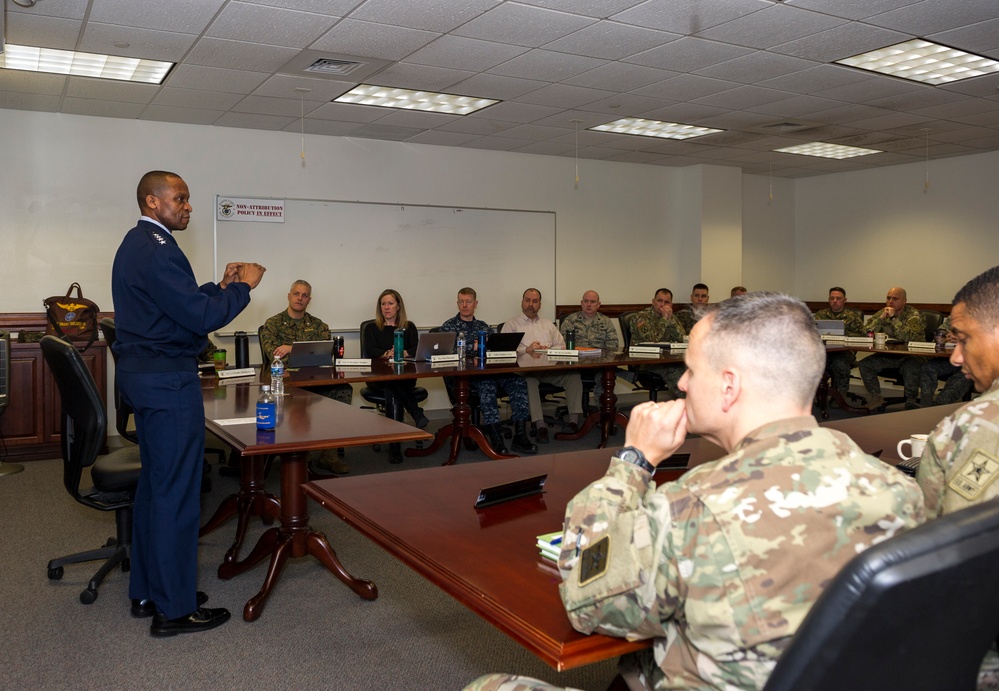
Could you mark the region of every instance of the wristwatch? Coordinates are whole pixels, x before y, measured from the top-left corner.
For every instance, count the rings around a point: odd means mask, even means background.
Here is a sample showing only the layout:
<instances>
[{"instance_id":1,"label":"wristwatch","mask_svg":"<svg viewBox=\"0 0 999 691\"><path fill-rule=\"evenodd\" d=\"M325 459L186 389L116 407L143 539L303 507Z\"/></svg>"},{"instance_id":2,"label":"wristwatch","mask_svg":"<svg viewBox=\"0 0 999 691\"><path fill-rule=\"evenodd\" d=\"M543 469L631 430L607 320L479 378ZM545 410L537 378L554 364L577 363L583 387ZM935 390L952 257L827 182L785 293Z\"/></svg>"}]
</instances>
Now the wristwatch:
<instances>
[{"instance_id":1,"label":"wristwatch","mask_svg":"<svg viewBox=\"0 0 999 691\"><path fill-rule=\"evenodd\" d=\"M656 468L649 462L641 451L634 447L629 446L623 448L616 456L621 460L630 463L646 471L651 474L655 473Z\"/></svg>"}]
</instances>

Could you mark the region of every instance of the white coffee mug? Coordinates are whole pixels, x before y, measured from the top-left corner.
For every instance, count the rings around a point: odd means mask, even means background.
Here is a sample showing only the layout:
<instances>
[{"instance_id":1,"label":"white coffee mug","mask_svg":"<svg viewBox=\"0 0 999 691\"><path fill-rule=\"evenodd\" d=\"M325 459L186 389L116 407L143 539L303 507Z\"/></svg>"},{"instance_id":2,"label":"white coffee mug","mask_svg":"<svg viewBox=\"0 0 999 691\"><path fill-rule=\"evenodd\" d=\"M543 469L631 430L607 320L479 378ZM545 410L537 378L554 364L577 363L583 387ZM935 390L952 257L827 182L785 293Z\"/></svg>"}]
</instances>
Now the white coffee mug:
<instances>
[{"instance_id":1,"label":"white coffee mug","mask_svg":"<svg viewBox=\"0 0 999 691\"><path fill-rule=\"evenodd\" d=\"M874 341L875 347L881 348L886 346L887 340L887 334L882 332L874 334Z\"/></svg>"},{"instance_id":2,"label":"white coffee mug","mask_svg":"<svg viewBox=\"0 0 999 691\"><path fill-rule=\"evenodd\" d=\"M919 458L923 454L928 438L928 434L913 434L907 439L900 440L897 445L897 454L903 460L910 460L913 458ZM903 445L910 445L910 455L903 454Z\"/></svg>"}]
</instances>

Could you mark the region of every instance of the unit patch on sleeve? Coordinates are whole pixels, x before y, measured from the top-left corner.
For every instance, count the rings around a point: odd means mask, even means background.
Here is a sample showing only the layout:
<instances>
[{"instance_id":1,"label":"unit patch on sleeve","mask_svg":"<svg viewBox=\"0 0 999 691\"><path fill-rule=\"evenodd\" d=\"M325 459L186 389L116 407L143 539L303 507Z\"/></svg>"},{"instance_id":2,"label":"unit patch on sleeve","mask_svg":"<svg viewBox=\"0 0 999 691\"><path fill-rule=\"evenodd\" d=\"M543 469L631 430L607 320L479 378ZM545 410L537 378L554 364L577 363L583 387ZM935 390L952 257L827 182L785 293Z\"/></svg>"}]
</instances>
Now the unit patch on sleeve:
<instances>
[{"instance_id":1,"label":"unit patch on sleeve","mask_svg":"<svg viewBox=\"0 0 999 691\"><path fill-rule=\"evenodd\" d=\"M967 460L956 475L952 477L948 484L951 489L969 501L973 501L981 497L985 491L999 476L999 461L996 457L978 448L973 455Z\"/></svg>"}]
</instances>

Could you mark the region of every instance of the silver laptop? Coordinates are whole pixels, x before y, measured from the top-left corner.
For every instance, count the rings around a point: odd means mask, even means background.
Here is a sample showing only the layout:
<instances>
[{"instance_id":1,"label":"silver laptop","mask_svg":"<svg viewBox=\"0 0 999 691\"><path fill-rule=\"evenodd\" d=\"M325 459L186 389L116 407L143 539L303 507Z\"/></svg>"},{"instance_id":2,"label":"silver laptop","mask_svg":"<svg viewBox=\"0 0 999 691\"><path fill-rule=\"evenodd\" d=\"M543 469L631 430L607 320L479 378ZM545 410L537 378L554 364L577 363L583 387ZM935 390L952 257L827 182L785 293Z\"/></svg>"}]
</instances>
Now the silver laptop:
<instances>
[{"instance_id":1,"label":"silver laptop","mask_svg":"<svg viewBox=\"0 0 999 691\"><path fill-rule=\"evenodd\" d=\"M420 334L416 352L414 357L410 358L405 358L409 361L430 361L432 355L454 354L456 332L433 332L428 333Z\"/></svg>"},{"instance_id":2,"label":"silver laptop","mask_svg":"<svg viewBox=\"0 0 999 691\"><path fill-rule=\"evenodd\" d=\"M845 335L845 322L840 320L815 320L819 335Z\"/></svg>"},{"instance_id":3,"label":"silver laptop","mask_svg":"<svg viewBox=\"0 0 999 691\"><path fill-rule=\"evenodd\" d=\"M332 365L333 341L302 341L293 343L288 362L288 368L294 368L324 366L328 367Z\"/></svg>"}]
</instances>

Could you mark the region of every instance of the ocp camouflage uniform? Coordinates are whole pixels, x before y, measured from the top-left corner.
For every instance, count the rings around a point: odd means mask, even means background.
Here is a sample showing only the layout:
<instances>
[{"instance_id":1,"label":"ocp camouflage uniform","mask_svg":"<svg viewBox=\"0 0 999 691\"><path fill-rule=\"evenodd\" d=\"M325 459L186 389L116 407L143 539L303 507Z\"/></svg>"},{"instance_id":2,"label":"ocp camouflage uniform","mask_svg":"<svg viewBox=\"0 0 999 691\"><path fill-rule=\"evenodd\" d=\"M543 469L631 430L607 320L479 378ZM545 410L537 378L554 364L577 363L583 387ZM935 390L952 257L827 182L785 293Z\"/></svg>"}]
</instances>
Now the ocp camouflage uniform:
<instances>
[{"instance_id":1,"label":"ocp camouflage uniform","mask_svg":"<svg viewBox=\"0 0 999 691\"><path fill-rule=\"evenodd\" d=\"M651 306L633 314L630 321L631 331L631 343L636 344L644 342L660 342L681 343L690 332L680 322L681 312L674 312L670 319L665 319ZM662 378L667 389L675 398L682 398L686 395L678 387L678 383L687 368L683 363L642 366L640 370L654 373Z\"/></svg>"},{"instance_id":2,"label":"ocp camouflage uniform","mask_svg":"<svg viewBox=\"0 0 999 691\"><path fill-rule=\"evenodd\" d=\"M920 385L920 402L923 406L952 404L961 400L970 392L973 382L964 376L959 367L950 364L949 359L941 357L928 358L922 363L916 362L903 367L903 379L919 376ZM939 328L947 333L951 330L949 315L941 324ZM943 389L934 397L939 379L945 380ZM914 367L918 367L918 373L910 370Z\"/></svg>"},{"instance_id":3,"label":"ocp camouflage uniform","mask_svg":"<svg viewBox=\"0 0 999 691\"><path fill-rule=\"evenodd\" d=\"M565 691L579 691L573 687L556 687L532 678L515 675L498 673L485 675L476 679L471 683L464 687L462 691L546 691L556 689L565 689Z\"/></svg>"},{"instance_id":4,"label":"ocp camouflage uniform","mask_svg":"<svg viewBox=\"0 0 999 691\"><path fill-rule=\"evenodd\" d=\"M516 422L525 422L530 419L527 384L523 378L513 373L488 377L469 377L470 390L478 393L483 425L490 425L499 423L497 383L507 392L511 410L511 419ZM477 319L469 321L462 320L459 313L442 324L441 331L446 332L463 333L465 337L465 356L475 356L476 340L481 332L493 333L494 329L485 322Z\"/></svg>"},{"instance_id":5,"label":"ocp camouflage uniform","mask_svg":"<svg viewBox=\"0 0 999 691\"><path fill-rule=\"evenodd\" d=\"M568 315L561 323L559 328L564 339L567 331L571 329L575 331L575 345L584 347L600 348L614 352L619 349L619 340L612 321L605 315L598 313L591 319L586 318L582 311Z\"/></svg>"},{"instance_id":6,"label":"ocp camouflage uniform","mask_svg":"<svg viewBox=\"0 0 999 691\"><path fill-rule=\"evenodd\" d=\"M819 427L812 416L775 421L752 432L727 457L693 468L677 481L656 488L648 472L614 457L605 476L578 494L567 507L560 561L562 599L574 628L585 633L598 632L631 640L652 638L654 647L622 658L622 672L635 671L646 689L760 689L813 603L842 566L860 551L924 522L923 498L918 486L898 471L866 454L845 433Z\"/></svg>"},{"instance_id":7,"label":"ocp camouflage uniform","mask_svg":"<svg viewBox=\"0 0 999 691\"><path fill-rule=\"evenodd\" d=\"M331 331L326 323L306 312L301 319L295 320L285 310L265 320L260 336L261 344L266 361L262 364L266 368L273 359L274 350L281 345L290 345L297 341L318 341L331 340ZM318 387L309 387L312 391L331 399L350 404L352 400L353 388L347 384ZM285 355L282 359L287 368L289 355Z\"/></svg>"},{"instance_id":8,"label":"ocp camouflage uniform","mask_svg":"<svg viewBox=\"0 0 999 691\"><path fill-rule=\"evenodd\" d=\"M686 334L688 334L699 319L699 315L694 312L693 306L680 310L674 313L674 316Z\"/></svg>"},{"instance_id":9,"label":"ocp camouflage uniform","mask_svg":"<svg viewBox=\"0 0 999 691\"><path fill-rule=\"evenodd\" d=\"M866 320L864 328L867 332L884 333L891 339L903 342L926 340L926 326L924 316L915 308L907 304L899 315L889 319L884 318L884 309L880 310ZM876 353L861 360L859 366L860 373L867 391L878 396L881 392L878 373L886 369L903 367L907 358L881 353ZM919 377L903 377L905 396L907 403L916 403L919 395ZM918 356L913 356L921 364L927 360Z\"/></svg>"},{"instance_id":10,"label":"ocp camouflage uniform","mask_svg":"<svg viewBox=\"0 0 999 691\"><path fill-rule=\"evenodd\" d=\"M927 518L935 518L999 496L999 418L999 378L986 392L941 421L929 436L917 470L917 481L924 494ZM979 688L994 688L999 674L999 658L994 649L986 655L980 673Z\"/></svg>"},{"instance_id":11,"label":"ocp camouflage uniform","mask_svg":"<svg viewBox=\"0 0 999 691\"><path fill-rule=\"evenodd\" d=\"M851 351L839 351L827 353L827 360L826 371L831 375L833 387L844 393L849 390L849 382L850 372L856 363L856 354ZM834 313L830 307L815 313L814 318L818 320L838 320L844 322L844 332L846 336L861 336L865 335L863 320L860 314L852 310L845 309Z\"/></svg>"}]
</instances>

